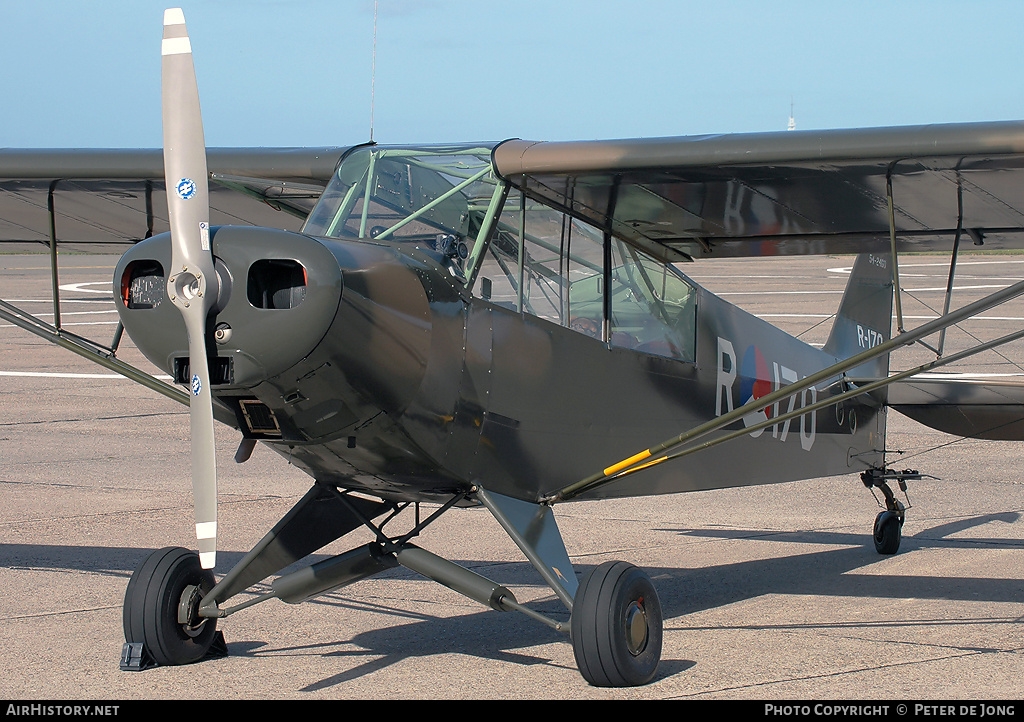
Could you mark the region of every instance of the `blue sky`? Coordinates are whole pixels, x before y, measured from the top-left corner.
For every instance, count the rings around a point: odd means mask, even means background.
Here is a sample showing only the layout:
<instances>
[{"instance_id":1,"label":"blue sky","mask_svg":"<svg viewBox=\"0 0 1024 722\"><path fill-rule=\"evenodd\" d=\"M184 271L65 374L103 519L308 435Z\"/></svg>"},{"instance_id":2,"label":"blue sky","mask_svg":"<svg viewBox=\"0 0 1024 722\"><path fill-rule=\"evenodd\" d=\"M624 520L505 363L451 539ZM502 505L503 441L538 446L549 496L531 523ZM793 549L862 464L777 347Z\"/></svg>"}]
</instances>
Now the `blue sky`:
<instances>
[{"instance_id":1,"label":"blue sky","mask_svg":"<svg viewBox=\"0 0 1024 722\"><path fill-rule=\"evenodd\" d=\"M1007 1L745 0L379 0L373 138L383 143L497 140L512 137L546 140L609 138L784 130L793 104L798 129L1024 119L1024 2ZM348 145L369 139L374 0L182 0L195 54L208 146ZM159 57L162 11L175 0L0 0L0 147L155 147L160 144Z\"/></svg>"}]
</instances>

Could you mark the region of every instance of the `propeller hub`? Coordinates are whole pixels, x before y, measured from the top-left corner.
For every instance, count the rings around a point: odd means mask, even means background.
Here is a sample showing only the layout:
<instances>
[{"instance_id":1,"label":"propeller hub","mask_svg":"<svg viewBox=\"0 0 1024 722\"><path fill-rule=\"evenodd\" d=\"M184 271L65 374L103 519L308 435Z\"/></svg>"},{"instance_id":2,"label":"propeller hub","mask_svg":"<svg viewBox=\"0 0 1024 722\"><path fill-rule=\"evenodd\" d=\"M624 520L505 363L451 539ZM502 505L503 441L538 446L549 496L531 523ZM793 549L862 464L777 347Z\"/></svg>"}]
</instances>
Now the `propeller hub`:
<instances>
[{"instance_id":1,"label":"propeller hub","mask_svg":"<svg viewBox=\"0 0 1024 722\"><path fill-rule=\"evenodd\" d=\"M187 270L185 270L169 279L173 291L171 297L172 302L176 302L180 299L181 303L187 308L190 302L198 298L203 298L206 292L206 286L205 279L201 273L194 274Z\"/></svg>"}]
</instances>

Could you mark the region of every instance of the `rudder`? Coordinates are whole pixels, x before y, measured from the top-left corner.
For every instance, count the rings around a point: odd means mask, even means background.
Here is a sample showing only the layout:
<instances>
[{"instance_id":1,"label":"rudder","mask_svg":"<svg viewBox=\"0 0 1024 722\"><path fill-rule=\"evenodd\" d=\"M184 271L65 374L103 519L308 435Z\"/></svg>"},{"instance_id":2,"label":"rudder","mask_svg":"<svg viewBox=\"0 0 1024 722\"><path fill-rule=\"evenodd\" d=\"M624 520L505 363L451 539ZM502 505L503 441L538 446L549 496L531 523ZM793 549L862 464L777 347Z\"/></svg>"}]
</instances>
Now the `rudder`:
<instances>
[{"instance_id":1,"label":"rudder","mask_svg":"<svg viewBox=\"0 0 1024 722\"><path fill-rule=\"evenodd\" d=\"M861 253L857 258L853 267L830 334L823 350L839 359L847 358L878 345L891 337L893 295L892 260L890 254L877 254ZM848 376L880 378L888 374L888 353L848 371Z\"/></svg>"}]
</instances>

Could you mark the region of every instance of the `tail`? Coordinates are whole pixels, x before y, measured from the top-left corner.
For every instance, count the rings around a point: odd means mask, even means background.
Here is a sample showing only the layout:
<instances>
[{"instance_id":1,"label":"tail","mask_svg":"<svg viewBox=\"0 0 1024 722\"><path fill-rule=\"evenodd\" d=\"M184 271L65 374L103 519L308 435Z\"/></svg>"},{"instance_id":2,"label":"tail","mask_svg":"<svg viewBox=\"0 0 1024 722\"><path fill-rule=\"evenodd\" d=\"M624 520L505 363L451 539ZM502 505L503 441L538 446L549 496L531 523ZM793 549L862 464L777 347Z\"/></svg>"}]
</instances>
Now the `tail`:
<instances>
[{"instance_id":1,"label":"tail","mask_svg":"<svg viewBox=\"0 0 1024 722\"><path fill-rule=\"evenodd\" d=\"M862 253L856 259L842 299L829 337L822 350L838 359L847 358L873 347L889 339L891 335L893 298L892 260L889 254L872 254ZM848 376L855 377L883 378L888 375L889 365L888 353L848 371Z\"/></svg>"},{"instance_id":2,"label":"tail","mask_svg":"<svg viewBox=\"0 0 1024 722\"><path fill-rule=\"evenodd\" d=\"M947 378L939 376L921 376L895 382L885 389L887 405L922 424L953 435L983 439L1024 441L1024 383L1017 381L973 378ZM891 334L893 287L889 255L860 254L854 265L829 338L823 349L838 359L849 357L887 340ZM847 375L854 378L885 378L888 374L888 354L850 370Z\"/></svg>"}]
</instances>

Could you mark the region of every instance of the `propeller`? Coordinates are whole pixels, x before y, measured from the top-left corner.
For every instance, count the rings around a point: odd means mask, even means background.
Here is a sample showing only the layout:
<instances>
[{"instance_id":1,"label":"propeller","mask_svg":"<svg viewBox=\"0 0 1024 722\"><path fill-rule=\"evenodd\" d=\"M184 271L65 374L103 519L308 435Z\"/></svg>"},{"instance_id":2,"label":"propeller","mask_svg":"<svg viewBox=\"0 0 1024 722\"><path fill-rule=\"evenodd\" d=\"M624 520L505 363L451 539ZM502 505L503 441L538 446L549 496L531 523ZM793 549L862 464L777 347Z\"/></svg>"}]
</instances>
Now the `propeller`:
<instances>
[{"instance_id":1,"label":"propeller","mask_svg":"<svg viewBox=\"0 0 1024 722\"><path fill-rule=\"evenodd\" d=\"M197 536L201 565L207 569L214 568L216 559L217 489L213 411L208 356L206 341L208 317L217 300L219 285L210 244L208 182L205 143L193 60L182 9L165 10L162 46L162 100L164 164L172 247L172 262L167 285L168 295L183 317L188 335L190 386L191 471Z\"/></svg>"}]
</instances>

